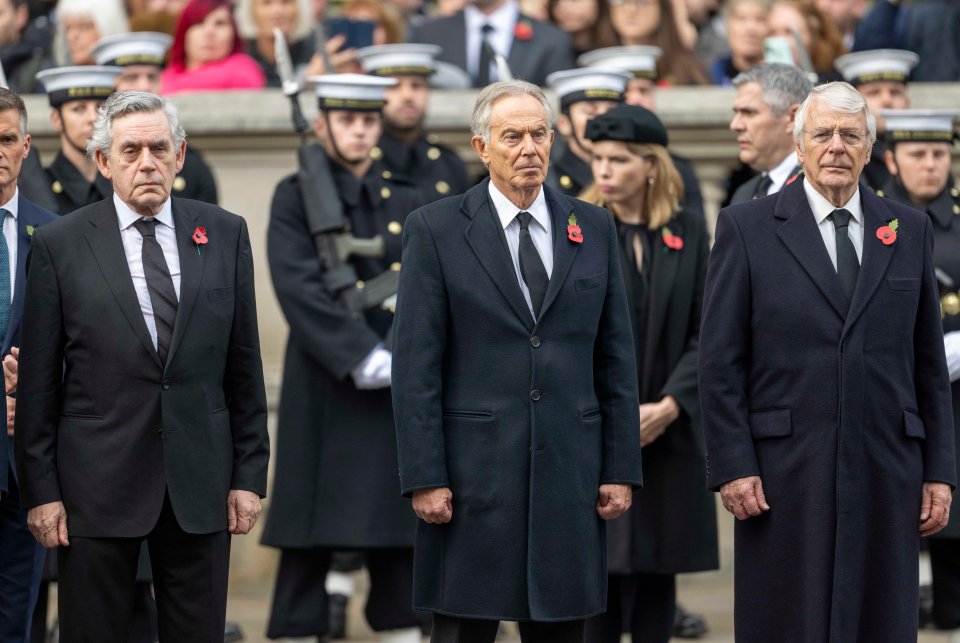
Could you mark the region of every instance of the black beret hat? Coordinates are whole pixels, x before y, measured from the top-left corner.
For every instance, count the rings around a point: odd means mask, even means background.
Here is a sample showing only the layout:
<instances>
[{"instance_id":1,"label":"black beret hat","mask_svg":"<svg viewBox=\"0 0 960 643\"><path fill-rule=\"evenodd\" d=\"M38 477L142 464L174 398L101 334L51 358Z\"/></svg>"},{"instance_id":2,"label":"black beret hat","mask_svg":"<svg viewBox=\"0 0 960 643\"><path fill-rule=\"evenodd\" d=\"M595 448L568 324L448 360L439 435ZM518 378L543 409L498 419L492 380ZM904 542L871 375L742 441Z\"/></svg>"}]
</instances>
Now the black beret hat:
<instances>
[{"instance_id":1,"label":"black beret hat","mask_svg":"<svg viewBox=\"0 0 960 643\"><path fill-rule=\"evenodd\" d=\"M592 141L600 141L609 140L633 143L650 143L667 146L668 142L667 131L660 119L652 112L642 107L633 105L621 104L603 114L588 121L585 134L586 138Z\"/></svg>"}]
</instances>

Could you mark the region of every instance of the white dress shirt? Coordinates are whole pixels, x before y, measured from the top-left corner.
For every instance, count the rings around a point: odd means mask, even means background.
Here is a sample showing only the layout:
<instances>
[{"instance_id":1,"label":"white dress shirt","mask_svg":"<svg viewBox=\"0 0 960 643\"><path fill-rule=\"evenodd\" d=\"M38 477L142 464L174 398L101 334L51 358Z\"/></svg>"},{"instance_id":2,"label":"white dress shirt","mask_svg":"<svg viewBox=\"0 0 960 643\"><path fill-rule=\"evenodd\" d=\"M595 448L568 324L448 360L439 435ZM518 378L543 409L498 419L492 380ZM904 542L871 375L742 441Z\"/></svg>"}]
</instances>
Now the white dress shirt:
<instances>
[{"instance_id":1,"label":"white dress shirt","mask_svg":"<svg viewBox=\"0 0 960 643\"><path fill-rule=\"evenodd\" d=\"M531 206L525 210L521 210L497 189L491 180L487 188L490 198L504 231L519 284L528 307L533 315L533 307L529 290L521 274L519 259L519 245L520 225L516 217L522 211L530 213L532 218L528 228L534 245L539 254L549 279L552 274L553 262L553 243L551 218L549 208L546 203L544 192L542 188Z\"/></svg>"},{"instance_id":2,"label":"white dress shirt","mask_svg":"<svg viewBox=\"0 0 960 643\"><path fill-rule=\"evenodd\" d=\"M18 213L19 191L17 187L11 200L1 205L0 207L10 212L10 216L5 217L2 224L3 233L8 251L10 298L12 303L15 290L15 284L17 269L18 231Z\"/></svg>"},{"instance_id":3,"label":"white dress shirt","mask_svg":"<svg viewBox=\"0 0 960 643\"><path fill-rule=\"evenodd\" d=\"M134 225L137 221L148 218L133 212L114 192L113 200L117 212L121 238L128 266L138 298L139 304L155 348L157 347L157 333L149 291L143 267L142 254L143 237ZM179 301L181 276L179 256L171 204L171 200L167 199L160 212L153 217L157 222L155 229L156 238L163 252L166 263L172 279L176 295Z\"/></svg>"},{"instance_id":4,"label":"white dress shirt","mask_svg":"<svg viewBox=\"0 0 960 643\"><path fill-rule=\"evenodd\" d=\"M798 161L795 150L777 166L768 172L771 183L766 194L760 196L765 196L779 192L783 188L785 183L797 165Z\"/></svg>"},{"instance_id":5,"label":"white dress shirt","mask_svg":"<svg viewBox=\"0 0 960 643\"><path fill-rule=\"evenodd\" d=\"M837 269L836 233L832 220L826 218L837 208L813 188L808 180L804 180L803 184L807 199L813 213L834 268ZM859 188L842 208L848 210L852 215L848 228L848 235L853 245L857 255L858 260L862 265L863 231L863 216Z\"/></svg>"},{"instance_id":6,"label":"white dress shirt","mask_svg":"<svg viewBox=\"0 0 960 643\"><path fill-rule=\"evenodd\" d=\"M491 14L484 14L472 4L467 4L464 10L466 33L466 58L467 70L471 77L476 77L479 66L480 48L482 37L482 27L486 24L491 26L493 30L487 37L493 50L506 59L509 55L512 44L514 32L519 16L519 7L516 0L508 0L504 5ZM490 78L491 83L499 79L495 64L491 61Z\"/></svg>"}]
</instances>

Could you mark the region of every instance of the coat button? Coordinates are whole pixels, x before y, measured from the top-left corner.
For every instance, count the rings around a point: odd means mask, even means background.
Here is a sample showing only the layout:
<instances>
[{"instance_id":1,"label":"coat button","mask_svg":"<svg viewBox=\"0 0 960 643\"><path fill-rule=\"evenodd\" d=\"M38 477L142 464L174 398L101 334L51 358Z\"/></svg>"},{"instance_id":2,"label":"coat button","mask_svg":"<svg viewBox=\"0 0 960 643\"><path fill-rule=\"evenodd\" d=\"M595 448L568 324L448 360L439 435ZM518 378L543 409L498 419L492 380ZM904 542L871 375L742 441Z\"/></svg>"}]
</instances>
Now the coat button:
<instances>
[{"instance_id":1,"label":"coat button","mask_svg":"<svg viewBox=\"0 0 960 643\"><path fill-rule=\"evenodd\" d=\"M535 402L540 400L541 398L541 392L535 389L531 391L530 396L531 400Z\"/></svg>"},{"instance_id":2,"label":"coat button","mask_svg":"<svg viewBox=\"0 0 960 643\"><path fill-rule=\"evenodd\" d=\"M169 390L170 388L170 382L167 380L163 380L162 385L162 389L165 390Z\"/></svg>"},{"instance_id":3,"label":"coat button","mask_svg":"<svg viewBox=\"0 0 960 643\"><path fill-rule=\"evenodd\" d=\"M530 338L530 343L533 348L537 348L541 345L541 341L539 337L538 336L534 336Z\"/></svg>"}]
</instances>

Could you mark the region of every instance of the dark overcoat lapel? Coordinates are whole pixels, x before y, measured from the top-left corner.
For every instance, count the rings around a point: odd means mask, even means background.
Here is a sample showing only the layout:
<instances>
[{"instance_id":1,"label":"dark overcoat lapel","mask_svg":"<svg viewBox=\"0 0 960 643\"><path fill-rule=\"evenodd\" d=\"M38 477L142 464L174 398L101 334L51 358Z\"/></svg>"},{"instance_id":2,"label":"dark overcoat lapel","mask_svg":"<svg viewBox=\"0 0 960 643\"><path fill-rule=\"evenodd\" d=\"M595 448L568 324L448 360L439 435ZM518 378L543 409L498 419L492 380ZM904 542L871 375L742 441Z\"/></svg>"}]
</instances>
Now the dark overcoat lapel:
<instances>
[{"instance_id":1,"label":"dark overcoat lapel","mask_svg":"<svg viewBox=\"0 0 960 643\"><path fill-rule=\"evenodd\" d=\"M570 241L567 236L567 228L569 216L574 213L575 208L573 202L563 195L543 186L549 208L553 225L554 247L553 269L541 312L541 319L545 317L560 291L565 281L578 250L580 244Z\"/></svg>"},{"instance_id":2,"label":"dark overcoat lapel","mask_svg":"<svg viewBox=\"0 0 960 643\"><path fill-rule=\"evenodd\" d=\"M667 248L658 240L651 249L651 272L655 277L651 286L651 311L646 333L646 346L656 346L659 341L666 340L664 324L672 296L677 272L683 256L683 251L663 251ZM657 350L644 351L640 383L649 382ZM680 222L675 219L667 224L673 234L683 239L684 231ZM695 252L695 248L685 250L689 256ZM647 395L650 391L643 391Z\"/></svg>"},{"instance_id":3,"label":"dark overcoat lapel","mask_svg":"<svg viewBox=\"0 0 960 643\"><path fill-rule=\"evenodd\" d=\"M876 239L876 230L885 225L895 217L883 200L877 197L871 191L860 190L864 221L863 250L858 281L844 327L844 336L848 333L851 327L861 315L883 279L894 253L897 249L897 244L885 245Z\"/></svg>"}]
</instances>

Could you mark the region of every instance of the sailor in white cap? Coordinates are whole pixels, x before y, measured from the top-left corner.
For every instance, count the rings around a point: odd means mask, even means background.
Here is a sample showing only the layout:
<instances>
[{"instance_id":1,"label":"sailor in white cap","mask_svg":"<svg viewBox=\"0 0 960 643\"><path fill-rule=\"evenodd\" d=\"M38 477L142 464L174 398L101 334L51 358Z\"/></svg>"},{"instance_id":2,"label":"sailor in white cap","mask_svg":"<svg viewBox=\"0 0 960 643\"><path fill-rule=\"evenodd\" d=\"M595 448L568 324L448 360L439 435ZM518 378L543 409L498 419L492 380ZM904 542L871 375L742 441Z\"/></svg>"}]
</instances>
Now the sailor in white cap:
<instances>
[{"instance_id":1,"label":"sailor in white cap","mask_svg":"<svg viewBox=\"0 0 960 643\"><path fill-rule=\"evenodd\" d=\"M54 128L59 133L61 149L47 171L50 188L57 205L57 212L62 215L113 195L112 185L100 174L94 161L87 155L86 144L91 135L98 108L114 90L114 82L123 69L113 66L78 66L49 69L39 72L37 78L45 88L52 109L50 118Z\"/></svg>"},{"instance_id":2,"label":"sailor in white cap","mask_svg":"<svg viewBox=\"0 0 960 643\"><path fill-rule=\"evenodd\" d=\"M662 51L659 47L651 46L633 45L601 48L582 54L576 62L583 67L620 70L630 73L632 77L626 85L623 102L627 104L643 107L656 113L656 90L659 77L658 62L662 55ZM684 189L682 205L703 214L703 200L698 178L689 160L671 152L670 156L683 181Z\"/></svg>"},{"instance_id":3,"label":"sailor in white cap","mask_svg":"<svg viewBox=\"0 0 960 643\"><path fill-rule=\"evenodd\" d=\"M378 146L387 171L396 179L415 184L422 192L426 203L465 192L471 185L465 164L454 151L438 143L435 136L425 133L423 125L431 95L431 78L436 68L435 58L440 52L440 46L410 43L366 47L358 50L356 56L364 71L375 76L395 79L397 84L386 89L384 110L384 131Z\"/></svg>"},{"instance_id":4,"label":"sailor in white cap","mask_svg":"<svg viewBox=\"0 0 960 643\"><path fill-rule=\"evenodd\" d=\"M271 507L262 543L282 550L267 637L324 636L328 633L326 578L334 551L361 551L372 582L365 615L383 643L420 643L419 621L412 607L413 542L416 522L407 502L397 492L397 450L390 391L392 354L385 341L394 315L387 305L358 314L347 309L326 284L331 274L322 267L308 221L307 208L341 208L351 234L360 239L382 238L383 256L348 258L361 281L400 268L404 218L423 201L417 189L384 178L385 166L370 155L381 135L386 89L397 84L393 79L346 73L310 78L321 108L313 126L324 147L313 145L301 153L325 156L334 190L319 197L324 203L306 202L298 174L286 178L277 186L271 208L267 252L275 292L289 324L277 433L276 468Z\"/></svg>"},{"instance_id":5,"label":"sailor in white cap","mask_svg":"<svg viewBox=\"0 0 960 643\"><path fill-rule=\"evenodd\" d=\"M560 104L560 110L556 125L563 143L553 145L551 165L547 178L547 185L569 196L577 196L593 182L591 167L592 143L585 136L587 122L591 119L605 113L623 102L624 90L632 75L619 69L583 68L554 72L547 77L548 84L556 94Z\"/></svg>"},{"instance_id":6,"label":"sailor in white cap","mask_svg":"<svg viewBox=\"0 0 960 643\"><path fill-rule=\"evenodd\" d=\"M951 159L959 110L892 110L881 112L887 123L887 148L883 156L891 176L878 194L926 212L930 217L933 233L933 257L939 284L945 348L951 382L955 431L960 435L960 291L960 194L951 172ZM929 540L933 598L932 616L934 625L943 629L955 629L960 623L960 526L952 523Z\"/></svg>"},{"instance_id":7,"label":"sailor in white cap","mask_svg":"<svg viewBox=\"0 0 960 643\"><path fill-rule=\"evenodd\" d=\"M132 90L160 94L161 75L166 63L167 54L173 39L167 34L155 32L132 32L106 37L97 42L91 52L98 65L110 65L123 68L115 83L116 91ZM198 200L218 205L218 193L215 178L210 168L196 149L188 145L182 170L176 176L172 187L174 196Z\"/></svg>"},{"instance_id":8,"label":"sailor in white cap","mask_svg":"<svg viewBox=\"0 0 960 643\"><path fill-rule=\"evenodd\" d=\"M875 191L883 187L889 177L884 160L886 124L883 117L878 115L881 110L902 110L911 108L907 87L911 72L919 62L918 54L910 51L887 49L854 52L840 57L835 62L835 66L845 80L857 88L866 101L869 111L876 116L878 137L869 162L864 169L862 178Z\"/></svg>"}]
</instances>

